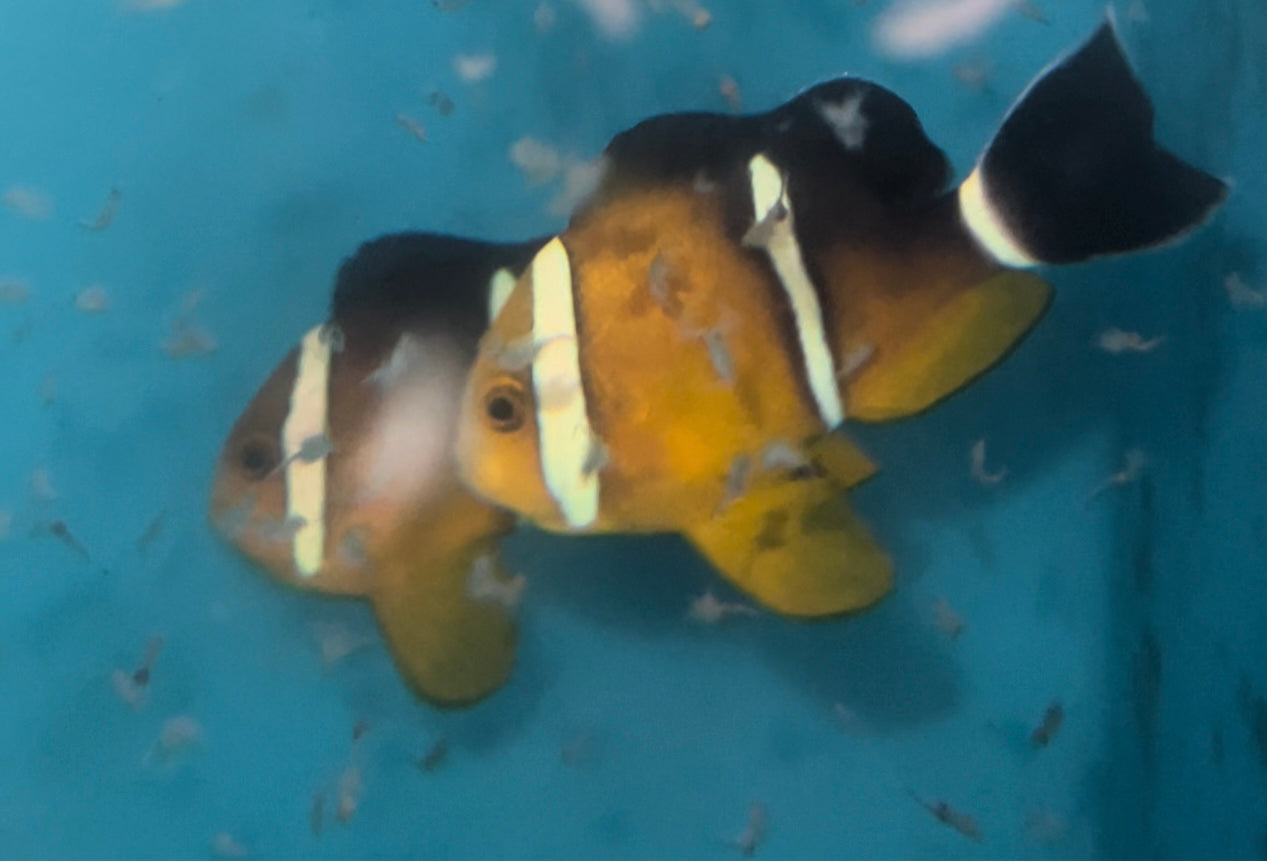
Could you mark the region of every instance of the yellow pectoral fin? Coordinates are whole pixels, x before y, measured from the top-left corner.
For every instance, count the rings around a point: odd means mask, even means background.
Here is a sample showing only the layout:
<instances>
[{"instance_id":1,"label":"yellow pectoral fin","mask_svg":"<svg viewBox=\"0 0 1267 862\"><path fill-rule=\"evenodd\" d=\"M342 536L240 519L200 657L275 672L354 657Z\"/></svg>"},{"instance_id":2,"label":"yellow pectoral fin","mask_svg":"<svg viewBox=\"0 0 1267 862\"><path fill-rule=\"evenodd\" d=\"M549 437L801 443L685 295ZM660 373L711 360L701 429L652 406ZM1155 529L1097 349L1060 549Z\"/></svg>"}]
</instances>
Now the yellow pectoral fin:
<instances>
[{"instance_id":1,"label":"yellow pectoral fin","mask_svg":"<svg viewBox=\"0 0 1267 862\"><path fill-rule=\"evenodd\" d=\"M962 387L996 363L1039 319L1048 306L1052 290L1044 280L1030 273L1007 270L962 293L939 308L930 320L911 330L910 336L893 345L879 345L874 358L847 384L847 410L850 418L866 421L882 421L900 418L922 411Z\"/></svg>"},{"instance_id":2,"label":"yellow pectoral fin","mask_svg":"<svg viewBox=\"0 0 1267 862\"><path fill-rule=\"evenodd\" d=\"M754 490L707 522L687 531L688 538L728 580L772 611L792 616L819 617L862 609L883 597L892 587L892 567L889 558L854 515L840 486L826 479L781 482Z\"/></svg>"},{"instance_id":3,"label":"yellow pectoral fin","mask_svg":"<svg viewBox=\"0 0 1267 862\"><path fill-rule=\"evenodd\" d=\"M439 558L399 554L378 564L378 580L371 598L379 623L400 672L416 692L429 701L444 706L467 706L490 694L504 684L512 671L517 640L513 603L515 585L496 562L498 540L492 539Z\"/></svg>"}]
</instances>

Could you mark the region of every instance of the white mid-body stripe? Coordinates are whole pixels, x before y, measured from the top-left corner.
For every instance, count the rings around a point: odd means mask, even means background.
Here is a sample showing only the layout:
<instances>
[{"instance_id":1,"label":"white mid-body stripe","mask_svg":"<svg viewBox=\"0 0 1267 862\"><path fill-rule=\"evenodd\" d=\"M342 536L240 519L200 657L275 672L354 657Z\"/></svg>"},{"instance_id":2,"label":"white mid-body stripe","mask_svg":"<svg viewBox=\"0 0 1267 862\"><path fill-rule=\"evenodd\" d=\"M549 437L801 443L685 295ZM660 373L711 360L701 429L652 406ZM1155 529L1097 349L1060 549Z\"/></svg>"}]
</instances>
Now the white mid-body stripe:
<instances>
[{"instance_id":1,"label":"white mid-body stripe","mask_svg":"<svg viewBox=\"0 0 1267 862\"><path fill-rule=\"evenodd\" d=\"M545 484L569 526L577 529L589 526L597 518L599 498L599 477L588 462L596 439L589 421L586 399L582 386L571 271L568 252L556 236L532 260L533 340L540 347L531 365L537 416L540 463Z\"/></svg>"},{"instance_id":2,"label":"white mid-body stripe","mask_svg":"<svg viewBox=\"0 0 1267 862\"><path fill-rule=\"evenodd\" d=\"M515 276L507 268L501 268L494 273L489 283L489 315L488 319L490 324L496 319L512 292L516 282Z\"/></svg>"},{"instance_id":3,"label":"white mid-body stripe","mask_svg":"<svg viewBox=\"0 0 1267 862\"><path fill-rule=\"evenodd\" d=\"M781 171L763 154L758 154L749 163L755 218L758 222L768 217L775 218L765 248L791 304L810 388L822 420L831 429L844 421L844 411L838 388L834 358L826 333L821 306L816 292L805 266L794 230L793 210ZM771 212L780 203L786 214L779 219Z\"/></svg>"},{"instance_id":4,"label":"white mid-body stripe","mask_svg":"<svg viewBox=\"0 0 1267 862\"><path fill-rule=\"evenodd\" d=\"M995 259L1002 264L1014 267L1032 267L1040 262L1029 255L1020 243L1011 233L1001 215L991 202L983 178L979 164L961 185L958 192L958 201L962 219L978 243Z\"/></svg>"},{"instance_id":5,"label":"white mid-body stripe","mask_svg":"<svg viewBox=\"0 0 1267 862\"><path fill-rule=\"evenodd\" d=\"M331 342L321 325L309 331L302 339L290 402L290 408L282 428L282 439L288 520L297 523L292 536L294 566L302 577L311 577L319 571L324 557L326 485L326 456L310 461L296 457L307 440L327 433L328 388Z\"/></svg>"}]
</instances>

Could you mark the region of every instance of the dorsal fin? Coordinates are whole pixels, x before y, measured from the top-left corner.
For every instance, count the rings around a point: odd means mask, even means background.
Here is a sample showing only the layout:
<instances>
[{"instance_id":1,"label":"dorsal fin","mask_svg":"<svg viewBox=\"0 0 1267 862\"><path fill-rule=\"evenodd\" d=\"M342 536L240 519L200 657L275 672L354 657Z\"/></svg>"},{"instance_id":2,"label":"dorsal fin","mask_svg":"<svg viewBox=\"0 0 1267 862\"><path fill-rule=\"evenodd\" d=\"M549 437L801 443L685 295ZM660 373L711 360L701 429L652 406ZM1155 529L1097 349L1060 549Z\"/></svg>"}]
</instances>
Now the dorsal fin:
<instances>
[{"instance_id":1,"label":"dorsal fin","mask_svg":"<svg viewBox=\"0 0 1267 862\"><path fill-rule=\"evenodd\" d=\"M357 330L389 347L400 333L420 322L430 329L452 333L455 342L472 348L488 324L488 290L492 276L501 268L520 273L545 239L513 244L490 243L431 233L401 233L386 235L363 244L339 269L331 302L330 319L345 330Z\"/></svg>"},{"instance_id":2,"label":"dorsal fin","mask_svg":"<svg viewBox=\"0 0 1267 862\"><path fill-rule=\"evenodd\" d=\"M800 206L827 210L834 198L842 209L856 205L849 193L865 192L870 206L900 204L931 199L945 190L951 169L943 153L928 139L912 107L888 89L859 78L841 77L817 85L766 113L738 116L706 112L673 113L652 117L613 137L605 151L606 171L591 207L612 196L651 186L708 181L724 183L743 169L756 153L765 152L790 175ZM851 118L856 121L851 128L841 128Z\"/></svg>"}]
</instances>

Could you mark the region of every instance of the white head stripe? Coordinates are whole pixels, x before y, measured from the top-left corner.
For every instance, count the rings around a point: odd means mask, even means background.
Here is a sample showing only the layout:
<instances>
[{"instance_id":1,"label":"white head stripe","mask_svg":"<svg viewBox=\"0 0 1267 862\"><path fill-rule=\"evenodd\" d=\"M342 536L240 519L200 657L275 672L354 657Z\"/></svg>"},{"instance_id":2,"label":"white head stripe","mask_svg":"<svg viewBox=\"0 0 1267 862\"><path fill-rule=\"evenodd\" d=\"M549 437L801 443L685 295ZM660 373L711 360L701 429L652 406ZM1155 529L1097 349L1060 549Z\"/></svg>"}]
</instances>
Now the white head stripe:
<instances>
[{"instance_id":1,"label":"white head stripe","mask_svg":"<svg viewBox=\"0 0 1267 862\"><path fill-rule=\"evenodd\" d=\"M512 292L516 282L515 276L507 268L501 268L495 272L489 283L489 315L488 319L490 324L496 319Z\"/></svg>"},{"instance_id":2,"label":"white head stripe","mask_svg":"<svg viewBox=\"0 0 1267 862\"><path fill-rule=\"evenodd\" d=\"M533 340L540 348L533 361L532 370L539 436L539 454L544 481L567 523L574 528L587 527L597 518L600 485L597 472L587 467L595 436L589 422L585 395L582 389L571 270L567 251L557 236L535 256L531 264L533 309Z\"/></svg>"},{"instance_id":3,"label":"white head stripe","mask_svg":"<svg viewBox=\"0 0 1267 862\"><path fill-rule=\"evenodd\" d=\"M293 556L296 569L302 577L312 577L320 569L324 556L325 532L326 456L309 462L297 457L306 440L327 433L328 386L331 345L322 325L310 330L302 339L289 409L282 430L288 520L298 524L293 534Z\"/></svg>"},{"instance_id":4,"label":"white head stripe","mask_svg":"<svg viewBox=\"0 0 1267 862\"><path fill-rule=\"evenodd\" d=\"M764 245L791 305L809 384L821 418L830 429L844 421L844 409L840 397L833 353L827 338L821 306L813 284L806 270L794 229L793 211L783 175L764 154L758 154L749 163L755 218L758 222L768 217L776 219ZM776 218L771 211L781 203L786 214L781 218Z\"/></svg>"},{"instance_id":5,"label":"white head stripe","mask_svg":"<svg viewBox=\"0 0 1267 862\"><path fill-rule=\"evenodd\" d=\"M990 201L979 164L959 188L958 199L962 219L977 242L998 262L1012 267L1032 267L1040 262L1028 254L1020 243L1014 238L1001 216Z\"/></svg>"}]
</instances>

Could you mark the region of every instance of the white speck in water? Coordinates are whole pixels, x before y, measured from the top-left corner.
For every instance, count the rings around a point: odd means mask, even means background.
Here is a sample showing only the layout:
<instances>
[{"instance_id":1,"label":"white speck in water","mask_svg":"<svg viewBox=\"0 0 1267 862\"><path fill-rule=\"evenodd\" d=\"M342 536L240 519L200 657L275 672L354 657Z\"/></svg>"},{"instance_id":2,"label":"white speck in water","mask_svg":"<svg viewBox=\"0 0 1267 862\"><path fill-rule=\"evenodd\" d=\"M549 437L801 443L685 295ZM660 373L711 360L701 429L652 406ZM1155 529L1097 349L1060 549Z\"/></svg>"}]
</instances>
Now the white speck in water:
<instances>
[{"instance_id":1,"label":"white speck in water","mask_svg":"<svg viewBox=\"0 0 1267 862\"><path fill-rule=\"evenodd\" d=\"M475 54L459 54L454 57L453 66L456 73L462 80L468 83L476 83L490 78L496 69L497 59L492 52Z\"/></svg>"},{"instance_id":2,"label":"white speck in water","mask_svg":"<svg viewBox=\"0 0 1267 862\"><path fill-rule=\"evenodd\" d=\"M109 310L111 306L111 301L105 286L98 284L92 284L79 292L75 299L75 307L80 311L86 313L99 313Z\"/></svg>"}]
</instances>

